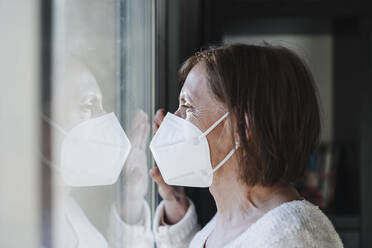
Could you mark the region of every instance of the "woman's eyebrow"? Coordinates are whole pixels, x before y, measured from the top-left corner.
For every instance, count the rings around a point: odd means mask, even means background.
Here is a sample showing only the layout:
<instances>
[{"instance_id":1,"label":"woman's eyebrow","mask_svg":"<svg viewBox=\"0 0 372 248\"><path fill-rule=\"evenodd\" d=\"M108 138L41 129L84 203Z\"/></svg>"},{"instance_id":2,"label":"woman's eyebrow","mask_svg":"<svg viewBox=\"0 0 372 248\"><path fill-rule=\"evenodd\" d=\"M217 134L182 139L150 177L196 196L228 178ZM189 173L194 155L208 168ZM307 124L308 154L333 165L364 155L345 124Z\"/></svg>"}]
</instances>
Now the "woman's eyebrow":
<instances>
[{"instance_id":1,"label":"woman's eyebrow","mask_svg":"<svg viewBox=\"0 0 372 248\"><path fill-rule=\"evenodd\" d=\"M185 101L192 103L193 103L193 99L192 98L189 94L183 93L184 94L180 94L179 99L180 102L187 102Z\"/></svg>"}]
</instances>

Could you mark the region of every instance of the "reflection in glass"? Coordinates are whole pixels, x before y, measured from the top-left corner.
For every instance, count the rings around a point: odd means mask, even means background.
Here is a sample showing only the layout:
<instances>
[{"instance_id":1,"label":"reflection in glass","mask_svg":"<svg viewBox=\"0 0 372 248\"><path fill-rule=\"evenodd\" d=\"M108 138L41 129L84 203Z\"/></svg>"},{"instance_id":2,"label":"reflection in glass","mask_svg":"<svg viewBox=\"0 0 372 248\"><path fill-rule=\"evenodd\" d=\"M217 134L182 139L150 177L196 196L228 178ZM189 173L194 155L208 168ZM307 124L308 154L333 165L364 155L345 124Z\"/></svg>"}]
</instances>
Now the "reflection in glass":
<instances>
[{"instance_id":1,"label":"reflection in glass","mask_svg":"<svg viewBox=\"0 0 372 248\"><path fill-rule=\"evenodd\" d=\"M153 191L149 184L148 171L151 166L150 154L147 148L150 134L150 118L153 111L153 27L152 22L153 0L111 0L107 1L93 0L54 0L53 38L53 51L51 113L43 118L52 126L52 160L50 164L53 169L53 247L98 247L153 247L153 237L151 231L151 209L153 205Z\"/></svg>"}]
</instances>

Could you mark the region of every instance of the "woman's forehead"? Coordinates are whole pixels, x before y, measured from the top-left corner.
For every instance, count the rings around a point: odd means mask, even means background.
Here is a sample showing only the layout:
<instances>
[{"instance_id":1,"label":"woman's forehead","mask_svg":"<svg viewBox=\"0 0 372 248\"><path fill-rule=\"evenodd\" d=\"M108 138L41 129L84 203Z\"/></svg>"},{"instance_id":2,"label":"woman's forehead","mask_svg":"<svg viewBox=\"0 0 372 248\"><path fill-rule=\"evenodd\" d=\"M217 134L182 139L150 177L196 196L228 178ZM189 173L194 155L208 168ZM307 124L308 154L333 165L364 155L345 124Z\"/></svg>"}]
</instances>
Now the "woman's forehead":
<instances>
[{"instance_id":1,"label":"woman's forehead","mask_svg":"<svg viewBox=\"0 0 372 248\"><path fill-rule=\"evenodd\" d=\"M198 64L194 66L188 74L185 81L180 94L180 98L184 98L190 100L200 98L201 96L205 97L209 92L208 91L207 82L208 84L207 76L205 68L205 65L202 63L198 63Z\"/></svg>"}]
</instances>

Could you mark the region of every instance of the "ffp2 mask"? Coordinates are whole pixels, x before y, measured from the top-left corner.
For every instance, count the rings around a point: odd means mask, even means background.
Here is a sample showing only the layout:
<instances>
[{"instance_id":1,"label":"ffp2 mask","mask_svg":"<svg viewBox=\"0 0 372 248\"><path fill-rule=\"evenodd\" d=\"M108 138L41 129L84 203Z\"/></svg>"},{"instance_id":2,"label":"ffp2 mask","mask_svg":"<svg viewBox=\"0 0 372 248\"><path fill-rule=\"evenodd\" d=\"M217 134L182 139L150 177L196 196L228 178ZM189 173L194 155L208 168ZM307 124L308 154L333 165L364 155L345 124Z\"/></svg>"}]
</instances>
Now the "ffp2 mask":
<instances>
[{"instance_id":1,"label":"ffp2 mask","mask_svg":"<svg viewBox=\"0 0 372 248\"><path fill-rule=\"evenodd\" d=\"M162 175L165 182L170 185L197 187L208 187L212 184L213 178L213 173L223 165L234 153L237 147L237 144L213 170L210 159L210 153L208 141L206 137L211 131L230 114L227 112L203 133L200 129L190 122L183 119L173 114L169 113L165 116L163 121L153 138L150 144L150 149Z\"/></svg>"},{"instance_id":2,"label":"ffp2 mask","mask_svg":"<svg viewBox=\"0 0 372 248\"><path fill-rule=\"evenodd\" d=\"M43 116L44 119L62 133L64 137L61 148L61 156L60 165L58 168L63 180L67 185L76 187L83 186L92 186L109 185L116 182L120 173L129 154L131 147L130 142L114 113L109 113L85 121L77 125L67 132L62 128L47 117Z\"/></svg>"}]
</instances>

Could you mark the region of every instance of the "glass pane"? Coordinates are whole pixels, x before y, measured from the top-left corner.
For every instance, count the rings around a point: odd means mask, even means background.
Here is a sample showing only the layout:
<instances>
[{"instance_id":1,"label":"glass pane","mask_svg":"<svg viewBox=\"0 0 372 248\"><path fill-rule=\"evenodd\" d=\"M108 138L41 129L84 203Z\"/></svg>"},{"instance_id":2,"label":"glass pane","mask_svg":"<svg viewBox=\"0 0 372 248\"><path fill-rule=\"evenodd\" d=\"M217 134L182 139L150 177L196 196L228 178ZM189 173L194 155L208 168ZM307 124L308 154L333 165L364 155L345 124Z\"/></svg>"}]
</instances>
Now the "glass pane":
<instances>
[{"instance_id":1,"label":"glass pane","mask_svg":"<svg viewBox=\"0 0 372 248\"><path fill-rule=\"evenodd\" d=\"M51 113L43 118L52 126L52 160L50 164L53 169L53 212L52 231L53 247L137 247L139 240L153 247L153 241L150 228L153 193L153 188L148 173L152 161L147 147L151 133L153 106L153 8L154 4L152 0L54 0L53 33L53 47ZM135 237L139 227L142 231L140 237Z\"/></svg>"}]
</instances>

